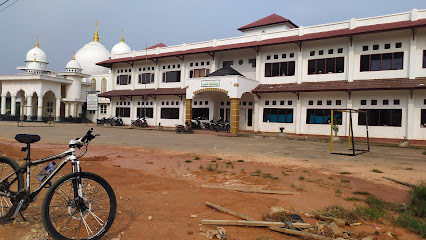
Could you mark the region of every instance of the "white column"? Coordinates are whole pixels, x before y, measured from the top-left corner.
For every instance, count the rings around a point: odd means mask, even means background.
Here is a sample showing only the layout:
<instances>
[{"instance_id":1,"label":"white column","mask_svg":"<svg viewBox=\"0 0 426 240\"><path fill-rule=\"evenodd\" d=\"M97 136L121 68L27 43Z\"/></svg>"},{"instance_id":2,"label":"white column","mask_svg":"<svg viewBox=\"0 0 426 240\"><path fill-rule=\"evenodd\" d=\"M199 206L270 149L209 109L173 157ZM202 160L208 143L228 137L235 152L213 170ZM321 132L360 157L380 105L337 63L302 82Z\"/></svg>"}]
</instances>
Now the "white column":
<instances>
[{"instance_id":1,"label":"white column","mask_svg":"<svg viewBox=\"0 0 426 240\"><path fill-rule=\"evenodd\" d=\"M302 117L302 97L300 92L298 98L296 102L296 107L294 117L295 115L295 121L294 121L296 125L295 128L295 133L297 134L301 134L302 132L302 126L303 122Z\"/></svg>"},{"instance_id":2,"label":"white column","mask_svg":"<svg viewBox=\"0 0 426 240\"><path fill-rule=\"evenodd\" d=\"M297 83L300 84L303 82L304 71L303 56L303 51L298 51L297 54L297 72L296 70Z\"/></svg>"},{"instance_id":3,"label":"white column","mask_svg":"<svg viewBox=\"0 0 426 240\"><path fill-rule=\"evenodd\" d=\"M155 89L158 89L160 84L162 81L162 75L160 71L160 67L159 60L157 60L157 64L155 66L155 74L154 72L155 76Z\"/></svg>"},{"instance_id":4,"label":"white column","mask_svg":"<svg viewBox=\"0 0 426 240\"><path fill-rule=\"evenodd\" d=\"M179 116L180 114L181 123L184 124L185 122L186 114L186 110L185 106L186 102L183 98L182 100L183 101L179 100Z\"/></svg>"},{"instance_id":5,"label":"white column","mask_svg":"<svg viewBox=\"0 0 426 240\"><path fill-rule=\"evenodd\" d=\"M69 117L70 113L70 106L68 102L65 102L65 117Z\"/></svg>"},{"instance_id":6,"label":"white column","mask_svg":"<svg viewBox=\"0 0 426 240\"><path fill-rule=\"evenodd\" d=\"M30 107L26 108L27 116L27 120L31 121L32 113L33 108L32 107L33 103L32 105L32 96L28 96L26 97L27 99L27 106L28 106Z\"/></svg>"},{"instance_id":7,"label":"white column","mask_svg":"<svg viewBox=\"0 0 426 240\"><path fill-rule=\"evenodd\" d=\"M262 77L262 71L260 70L264 69L264 66L262 66L262 55L260 51L260 46L259 48L259 52L257 52L256 59L256 80L260 82Z\"/></svg>"},{"instance_id":8,"label":"white column","mask_svg":"<svg viewBox=\"0 0 426 240\"><path fill-rule=\"evenodd\" d=\"M11 99L11 115L14 116L16 115L16 96L13 96L12 94ZM21 114L23 114L22 112Z\"/></svg>"},{"instance_id":9,"label":"white column","mask_svg":"<svg viewBox=\"0 0 426 240\"><path fill-rule=\"evenodd\" d=\"M76 117L76 103L69 103L70 105L70 113L69 113L72 117Z\"/></svg>"},{"instance_id":10,"label":"white column","mask_svg":"<svg viewBox=\"0 0 426 240\"><path fill-rule=\"evenodd\" d=\"M6 95L1 95L1 109L0 114L4 115L5 113L6 115Z\"/></svg>"},{"instance_id":11,"label":"white column","mask_svg":"<svg viewBox=\"0 0 426 240\"><path fill-rule=\"evenodd\" d=\"M60 115L61 103L61 99L60 97L56 97L56 104L55 108L56 114L56 121L60 121Z\"/></svg>"},{"instance_id":12,"label":"white column","mask_svg":"<svg viewBox=\"0 0 426 240\"><path fill-rule=\"evenodd\" d=\"M349 82L353 82L354 78L354 42L352 39L352 47L350 42L349 41L348 47L348 51L347 66L346 70L347 74L346 77L348 81Z\"/></svg>"},{"instance_id":13,"label":"white column","mask_svg":"<svg viewBox=\"0 0 426 240\"><path fill-rule=\"evenodd\" d=\"M181 64L181 84L182 88L185 88L186 86L186 80L188 73L187 75L184 61L182 61Z\"/></svg>"},{"instance_id":14,"label":"white column","mask_svg":"<svg viewBox=\"0 0 426 240\"><path fill-rule=\"evenodd\" d=\"M414 117L415 116L414 112L414 93L410 93L409 91L408 96L408 101L406 114L407 114L406 118L407 122L405 126L406 130L406 136L404 136L408 139L413 139L414 133L413 135L414 126L418 126L418 124L415 124Z\"/></svg>"},{"instance_id":15,"label":"white column","mask_svg":"<svg viewBox=\"0 0 426 240\"><path fill-rule=\"evenodd\" d=\"M37 116L37 120L40 121L42 120L43 108L42 109L43 105L43 98L42 96L38 96L38 103Z\"/></svg>"},{"instance_id":16,"label":"white column","mask_svg":"<svg viewBox=\"0 0 426 240\"><path fill-rule=\"evenodd\" d=\"M412 39L414 38L411 37L409 52L408 73L408 78L411 79L415 79L416 77L416 70L418 67L416 63L416 38ZM415 31L416 31L416 29L412 30Z\"/></svg>"}]
</instances>

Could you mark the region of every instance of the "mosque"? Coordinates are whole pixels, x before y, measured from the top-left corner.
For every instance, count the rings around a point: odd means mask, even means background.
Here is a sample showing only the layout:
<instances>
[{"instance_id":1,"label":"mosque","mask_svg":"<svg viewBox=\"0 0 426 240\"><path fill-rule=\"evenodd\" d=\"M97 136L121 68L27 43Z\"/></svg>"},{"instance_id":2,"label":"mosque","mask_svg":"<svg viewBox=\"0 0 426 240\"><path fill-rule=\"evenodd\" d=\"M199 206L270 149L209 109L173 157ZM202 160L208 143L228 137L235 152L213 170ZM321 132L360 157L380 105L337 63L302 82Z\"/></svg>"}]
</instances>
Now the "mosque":
<instances>
[{"instance_id":1,"label":"mosque","mask_svg":"<svg viewBox=\"0 0 426 240\"><path fill-rule=\"evenodd\" d=\"M366 137L368 125L369 137L387 139L407 139L411 141L426 141L426 10L413 9L412 11L305 27L297 25L290 20L278 15L273 14L239 28L242 35L236 37L170 46L161 43L138 51L132 49L124 42L124 38L109 51L100 43L97 28L92 41L80 49L66 66L64 72L57 73L47 68L47 56L38 44L26 54L25 67L16 67L25 73L1 77L1 116L23 116L27 119L36 121L46 116L56 116L58 120L68 117L78 117L86 110L86 92L98 92L98 111L87 111L90 120L103 117L121 116L126 125L138 117L145 117L150 126L173 126L198 117L214 120L222 119L231 122L231 133L242 131L278 132L281 127L288 133L303 135L330 135L330 121L337 125L336 136L348 136L352 130L355 137ZM352 116L339 111L331 120L331 110L342 110L347 109L362 110Z\"/></svg>"}]
</instances>

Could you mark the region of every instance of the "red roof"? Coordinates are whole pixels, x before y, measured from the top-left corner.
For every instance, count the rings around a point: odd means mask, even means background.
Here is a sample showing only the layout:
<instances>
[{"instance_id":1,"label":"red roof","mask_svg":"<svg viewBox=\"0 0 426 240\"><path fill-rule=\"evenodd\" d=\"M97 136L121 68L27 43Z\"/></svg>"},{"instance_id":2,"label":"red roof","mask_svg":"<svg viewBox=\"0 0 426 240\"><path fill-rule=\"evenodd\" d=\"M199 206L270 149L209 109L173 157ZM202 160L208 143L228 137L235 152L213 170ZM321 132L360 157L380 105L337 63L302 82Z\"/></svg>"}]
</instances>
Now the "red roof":
<instances>
[{"instance_id":1,"label":"red roof","mask_svg":"<svg viewBox=\"0 0 426 240\"><path fill-rule=\"evenodd\" d=\"M105 97L107 98L125 96L135 96L156 95L185 95L186 93L186 89L182 88L161 88L157 89L145 89L125 90L115 90L106 92L99 94L99 97Z\"/></svg>"},{"instance_id":2,"label":"red roof","mask_svg":"<svg viewBox=\"0 0 426 240\"><path fill-rule=\"evenodd\" d=\"M247 29L264 26L282 23L286 23L287 22L297 28L298 26L294 24L290 21L287 19L276 14L271 14L271 15L251 23L242 27L238 28L238 30L242 31Z\"/></svg>"},{"instance_id":3,"label":"red roof","mask_svg":"<svg viewBox=\"0 0 426 240\"><path fill-rule=\"evenodd\" d=\"M317 33L306 34L302 36L297 35L285 37L270 39L259 41L255 41L210 47L199 48L180 51L162 53L158 54L153 54L146 56L145 55L133 57L111 59L96 64L101 66L110 67L114 63L125 62L149 59L153 59L165 57L180 56L190 54L209 53L219 51L231 50L256 47L289 43L296 43L305 41L309 41L321 39L342 37L354 35L365 34L387 31L392 31L426 26L426 19L420 19L416 21L404 21L381 24L358 27L354 29L350 29L348 28L330 31L326 31Z\"/></svg>"},{"instance_id":4,"label":"red roof","mask_svg":"<svg viewBox=\"0 0 426 240\"><path fill-rule=\"evenodd\" d=\"M168 46L162 43L160 43L155 45L154 45L147 48L145 49L154 49L158 47L166 47Z\"/></svg>"},{"instance_id":5,"label":"red roof","mask_svg":"<svg viewBox=\"0 0 426 240\"><path fill-rule=\"evenodd\" d=\"M254 93L267 93L290 92L308 92L331 91L355 91L378 90L390 90L413 89L426 89L426 79L422 78L418 79L386 79L364 80L356 80L352 82L344 81L337 81L315 82L304 82L300 84L295 83L283 84L261 84L251 91Z\"/></svg>"}]
</instances>

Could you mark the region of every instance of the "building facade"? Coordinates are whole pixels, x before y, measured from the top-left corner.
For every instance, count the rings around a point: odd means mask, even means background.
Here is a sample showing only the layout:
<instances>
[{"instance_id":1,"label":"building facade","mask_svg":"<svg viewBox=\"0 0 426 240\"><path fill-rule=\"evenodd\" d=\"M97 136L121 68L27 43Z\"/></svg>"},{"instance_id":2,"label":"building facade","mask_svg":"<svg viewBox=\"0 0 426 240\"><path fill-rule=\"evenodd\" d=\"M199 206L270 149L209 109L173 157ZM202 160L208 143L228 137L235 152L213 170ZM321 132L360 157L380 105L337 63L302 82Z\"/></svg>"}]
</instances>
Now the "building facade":
<instances>
[{"instance_id":1,"label":"building facade","mask_svg":"<svg viewBox=\"0 0 426 240\"><path fill-rule=\"evenodd\" d=\"M145 117L149 125L173 126L201 116L211 120L221 119L230 121L232 134L241 130L271 132L277 132L283 126L288 133L301 134L330 135L331 110L356 109L368 112L352 115L353 134L357 137L366 137L365 125L369 125L370 137L395 139L426 140L426 10L413 9L413 11L306 27L298 26L290 20L274 14L239 28L243 35L238 37L170 46L160 44L138 51L133 51L124 43L124 39L109 52L100 44L96 31L94 40L78 51L75 59L81 64L82 74L91 75L84 78L90 89L100 91L98 114L91 113L90 118L120 116L126 125L138 117ZM338 136L348 136L349 114L336 111L333 120L339 125ZM9 89L3 84L2 95Z\"/></svg>"}]
</instances>

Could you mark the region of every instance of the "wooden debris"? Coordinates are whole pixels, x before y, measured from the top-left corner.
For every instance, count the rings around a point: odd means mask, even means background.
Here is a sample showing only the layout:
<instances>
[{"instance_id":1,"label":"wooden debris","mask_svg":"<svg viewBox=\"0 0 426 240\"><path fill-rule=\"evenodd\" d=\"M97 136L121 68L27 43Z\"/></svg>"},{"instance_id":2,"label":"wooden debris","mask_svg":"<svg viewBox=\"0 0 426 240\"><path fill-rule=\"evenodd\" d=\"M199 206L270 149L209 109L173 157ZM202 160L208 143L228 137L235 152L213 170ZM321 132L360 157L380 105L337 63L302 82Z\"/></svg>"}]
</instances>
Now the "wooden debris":
<instances>
[{"instance_id":1,"label":"wooden debris","mask_svg":"<svg viewBox=\"0 0 426 240\"><path fill-rule=\"evenodd\" d=\"M401 181L391 178L383 176L381 177L384 178L384 179L392 181L406 186L414 188L415 186L416 188L416 185Z\"/></svg>"},{"instance_id":2,"label":"wooden debris","mask_svg":"<svg viewBox=\"0 0 426 240\"><path fill-rule=\"evenodd\" d=\"M317 219L329 222L335 222L337 226L342 227L343 227L347 224L349 225L349 223L347 223L348 222L342 219L331 217L326 217L319 214L315 214L315 219Z\"/></svg>"},{"instance_id":3,"label":"wooden debris","mask_svg":"<svg viewBox=\"0 0 426 240\"><path fill-rule=\"evenodd\" d=\"M201 187L206 188L211 188L226 189L233 190L241 192L252 193L274 194L287 195L298 195L301 193L296 192L292 192L273 190L267 190L250 188L238 187L232 186L228 186L210 185L201 185Z\"/></svg>"},{"instance_id":4,"label":"wooden debris","mask_svg":"<svg viewBox=\"0 0 426 240\"><path fill-rule=\"evenodd\" d=\"M278 222L258 221L251 221L231 220L201 220L201 224L208 225L223 225L244 226L249 226L270 227L286 227L286 225L282 222ZM303 229L313 227L308 223L292 223L292 224L295 228L299 228Z\"/></svg>"},{"instance_id":5,"label":"wooden debris","mask_svg":"<svg viewBox=\"0 0 426 240\"><path fill-rule=\"evenodd\" d=\"M273 231L279 232L292 235L304 237L309 239L324 240L332 240L332 238L327 237L316 234L295 230L288 229L277 227L266 227L269 229ZM229 209L222 207L221 206L206 202L206 205L215 209L239 218L243 219L247 221L255 221L254 219L246 215L238 213Z\"/></svg>"}]
</instances>

